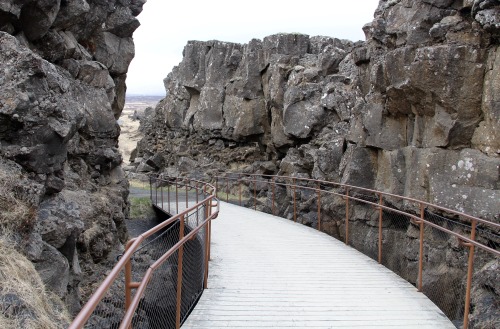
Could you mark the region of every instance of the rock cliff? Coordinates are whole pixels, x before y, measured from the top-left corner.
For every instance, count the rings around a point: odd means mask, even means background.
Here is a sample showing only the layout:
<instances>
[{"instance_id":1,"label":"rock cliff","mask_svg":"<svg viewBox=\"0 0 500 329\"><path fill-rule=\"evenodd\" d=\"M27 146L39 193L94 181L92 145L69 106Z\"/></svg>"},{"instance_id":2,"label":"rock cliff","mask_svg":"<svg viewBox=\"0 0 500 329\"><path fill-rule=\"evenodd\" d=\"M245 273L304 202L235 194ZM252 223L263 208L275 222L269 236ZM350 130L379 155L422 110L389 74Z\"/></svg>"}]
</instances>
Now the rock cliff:
<instances>
[{"instance_id":1,"label":"rock cliff","mask_svg":"<svg viewBox=\"0 0 500 329\"><path fill-rule=\"evenodd\" d=\"M498 106L500 57L499 53L500 9L498 1L392 1L380 1L373 22L364 26L367 42L354 42L327 37L292 34L277 34L242 45L217 41L202 42L190 41L185 47L182 61L164 80L167 95L150 118L146 137L139 145L136 171L144 172L164 169L172 173L187 173L193 168L258 171L333 180L417 198L489 219L499 220L500 110Z\"/></svg>"},{"instance_id":2,"label":"rock cliff","mask_svg":"<svg viewBox=\"0 0 500 329\"><path fill-rule=\"evenodd\" d=\"M81 292L86 293L87 283L100 279L96 267L110 256L110 252L120 246L127 236L124 220L127 209L128 183L120 166L122 160L117 148L117 142L120 131L116 121L124 106L127 68L134 55L133 32L140 24L135 17L141 12L144 0L20 0L8 1L0 0L0 140L0 170L3 177L14 177L7 189L24 201L31 213L22 222L18 217L8 221L4 211L0 225L2 233L14 231L13 240L17 248L33 263L46 286L62 298L72 313L80 309ZM2 212L9 205L2 201Z\"/></svg>"},{"instance_id":3,"label":"rock cliff","mask_svg":"<svg viewBox=\"0 0 500 329\"><path fill-rule=\"evenodd\" d=\"M167 96L141 126L147 136L139 143L133 167L126 168L136 173L163 172L173 175L212 173L219 171L253 172L325 179L370 188L423 200L498 222L500 214L500 95L500 2L491 0L443 0L435 1L381 0L371 23L364 26L366 42L354 42L327 37L296 34L275 34L243 45L218 41L190 41L185 47L182 61L164 80ZM435 287L451 292L464 277L463 256L459 251L445 255L441 252L444 241L429 239L426 256L437 262L427 267L424 289ZM374 228L367 223L374 210L358 208L354 213L357 234L352 244L359 249L374 243ZM406 259L406 263L397 264L403 277L414 277L416 261L404 253L407 246L393 247L388 256L392 259ZM460 306L455 304L464 297L452 293L442 293L440 305L452 305L445 311L452 320L460 317ZM396 229L388 238L410 244L415 240L412 225ZM489 327L498 307L488 317L476 313L471 320L476 327ZM301 218L314 218L314 203L302 199ZM478 262L478 267L492 268L498 265ZM290 217L289 208L280 210L281 216ZM332 220L330 234L339 235ZM500 241L494 237L490 244L498 247ZM500 287L496 284L493 294L497 298ZM282 204L289 204L285 192Z\"/></svg>"}]
</instances>

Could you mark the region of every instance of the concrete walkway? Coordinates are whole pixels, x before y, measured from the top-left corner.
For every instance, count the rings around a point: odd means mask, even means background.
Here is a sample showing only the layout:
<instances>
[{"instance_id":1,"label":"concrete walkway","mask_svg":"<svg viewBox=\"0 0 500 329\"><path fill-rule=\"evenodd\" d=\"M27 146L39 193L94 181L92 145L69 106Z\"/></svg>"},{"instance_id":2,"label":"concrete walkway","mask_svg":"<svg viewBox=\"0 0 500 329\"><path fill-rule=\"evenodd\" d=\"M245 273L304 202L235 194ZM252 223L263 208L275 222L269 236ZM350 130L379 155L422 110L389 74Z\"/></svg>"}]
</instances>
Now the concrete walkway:
<instances>
[{"instance_id":1,"label":"concrete walkway","mask_svg":"<svg viewBox=\"0 0 500 329\"><path fill-rule=\"evenodd\" d=\"M426 297L410 284L383 266L328 235L288 220L222 202L219 217L213 221L211 258L208 285L197 305L182 328L349 328L455 328L442 312Z\"/></svg>"}]
</instances>

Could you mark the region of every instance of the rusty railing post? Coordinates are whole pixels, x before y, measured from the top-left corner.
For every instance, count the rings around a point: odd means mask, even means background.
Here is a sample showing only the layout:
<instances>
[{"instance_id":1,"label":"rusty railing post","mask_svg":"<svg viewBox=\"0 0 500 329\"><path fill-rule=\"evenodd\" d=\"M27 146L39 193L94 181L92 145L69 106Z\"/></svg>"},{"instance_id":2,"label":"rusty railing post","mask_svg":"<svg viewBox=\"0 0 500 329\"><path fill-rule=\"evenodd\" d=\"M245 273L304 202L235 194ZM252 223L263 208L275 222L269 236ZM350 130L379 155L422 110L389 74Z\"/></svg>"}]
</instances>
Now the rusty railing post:
<instances>
[{"instance_id":1,"label":"rusty railing post","mask_svg":"<svg viewBox=\"0 0 500 329\"><path fill-rule=\"evenodd\" d=\"M272 214L275 215L275 178L273 175L272 180Z\"/></svg>"},{"instance_id":2,"label":"rusty railing post","mask_svg":"<svg viewBox=\"0 0 500 329\"><path fill-rule=\"evenodd\" d=\"M181 315L181 305L182 289L183 255L183 249L184 245L180 245L178 253L178 267L177 265L178 271L177 275L176 308L176 329L180 329ZM181 216L179 220L180 226L179 241L183 239L184 235L184 216Z\"/></svg>"},{"instance_id":3,"label":"rusty railing post","mask_svg":"<svg viewBox=\"0 0 500 329\"><path fill-rule=\"evenodd\" d=\"M379 193L379 218L378 237L378 263L381 264L382 262L382 242L383 237L382 232L383 210L382 206L383 204L383 197L381 193Z\"/></svg>"},{"instance_id":4,"label":"rusty railing post","mask_svg":"<svg viewBox=\"0 0 500 329\"><path fill-rule=\"evenodd\" d=\"M292 181L293 187L293 208L294 212L293 216L294 218L294 222L297 222L296 215L296 187L295 182L296 184L296 180L294 177Z\"/></svg>"},{"instance_id":5,"label":"rusty railing post","mask_svg":"<svg viewBox=\"0 0 500 329\"><path fill-rule=\"evenodd\" d=\"M205 272L203 276L203 289L207 289L208 287L208 263L210 259L210 250L209 252L210 246L210 222L208 222L205 227ZM205 209L204 213L205 217L203 220L207 219L209 215L209 211L208 209L210 205L211 200L207 200L206 202L205 200ZM204 198L207 193L207 186L206 183L203 187L203 196ZM215 195L217 195L217 190L215 190Z\"/></svg>"},{"instance_id":6,"label":"rusty railing post","mask_svg":"<svg viewBox=\"0 0 500 329\"><path fill-rule=\"evenodd\" d=\"M178 178L175 178L175 189L176 199L175 197L176 201L176 214L180 213L179 212L179 207L178 209L179 204L178 195Z\"/></svg>"},{"instance_id":7,"label":"rusty railing post","mask_svg":"<svg viewBox=\"0 0 500 329\"><path fill-rule=\"evenodd\" d=\"M418 276L418 283L417 287L419 292L423 291L422 290L423 272L424 242L424 221L425 211L424 204L420 203L420 220L417 222L419 226L419 255Z\"/></svg>"},{"instance_id":8,"label":"rusty railing post","mask_svg":"<svg viewBox=\"0 0 500 329\"><path fill-rule=\"evenodd\" d=\"M256 210L256 179L254 175L254 185L253 183L254 187L254 210Z\"/></svg>"},{"instance_id":9,"label":"rusty railing post","mask_svg":"<svg viewBox=\"0 0 500 329\"><path fill-rule=\"evenodd\" d=\"M206 255L205 259L206 265L205 280L204 284L205 288L207 287L208 275L209 264L210 256L211 234L211 220L207 222L206 231L206 239L205 241L206 245L206 249L205 251ZM206 201L205 208L205 216L204 220L206 220L211 214L211 203L213 199L211 199ZM205 184L204 189L204 193L206 196L207 191L207 187ZM214 192L217 193L217 191Z\"/></svg>"},{"instance_id":10,"label":"rusty railing post","mask_svg":"<svg viewBox=\"0 0 500 329\"><path fill-rule=\"evenodd\" d=\"M131 294L132 286L132 268L130 258L125 265L125 312L129 307L131 303L132 297L132 292ZM125 250L125 252L129 249L132 243L132 240L129 240L126 245Z\"/></svg>"},{"instance_id":11,"label":"rusty railing post","mask_svg":"<svg viewBox=\"0 0 500 329\"><path fill-rule=\"evenodd\" d=\"M186 205L186 209L190 208L189 207L188 198L188 189L190 186L190 181L187 177L186 179L185 190Z\"/></svg>"},{"instance_id":12,"label":"rusty railing post","mask_svg":"<svg viewBox=\"0 0 500 329\"><path fill-rule=\"evenodd\" d=\"M346 214L345 233L345 244L348 245L349 245L349 190L347 186L346 188L345 198L346 200Z\"/></svg>"},{"instance_id":13,"label":"rusty railing post","mask_svg":"<svg viewBox=\"0 0 500 329\"><path fill-rule=\"evenodd\" d=\"M210 238L209 240L210 233L210 229L209 225L211 221L210 220L207 224L206 222L205 231L205 259L204 266L205 264L204 279L204 289L207 289L208 285L208 272L209 260L210 254L209 256ZM209 217L208 207L209 209L209 204L210 200L205 201L205 216L204 220ZM205 192L206 190L206 184L205 186Z\"/></svg>"},{"instance_id":14,"label":"rusty railing post","mask_svg":"<svg viewBox=\"0 0 500 329\"><path fill-rule=\"evenodd\" d=\"M199 193L198 182L195 182L196 198L196 204L200 203L199 202L199 198L198 193ZM196 213L197 227L199 224L199 212L197 209Z\"/></svg>"},{"instance_id":15,"label":"rusty railing post","mask_svg":"<svg viewBox=\"0 0 500 329\"><path fill-rule=\"evenodd\" d=\"M171 206L170 205L171 201L170 203L170 182L169 180L167 187L167 195L168 209L168 213L171 214L170 209Z\"/></svg>"},{"instance_id":16,"label":"rusty railing post","mask_svg":"<svg viewBox=\"0 0 500 329\"><path fill-rule=\"evenodd\" d=\"M318 231L321 231L321 185L318 181L317 199L317 203L318 223Z\"/></svg>"},{"instance_id":17,"label":"rusty railing post","mask_svg":"<svg viewBox=\"0 0 500 329\"><path fill-rule=\"evenodd\" d=\"M464 243L463 245L469 248L468 265L467 278L466 293L465 302L464 317L463 328L467 329L468 327L470 307L470 298L472 281L474 260L475 248L474 244L468 243ZM472 220L471 235L470 239L475 241L476 233L477 220Z\"/></svg>"},{"instance_id":18,"label":"rusty railing post","mask_svg":"<svg viewBox=\"0 0 500 329\"><path fill-rule=\"evenodd\" d=\"M239 193L239 206L243 205L242 204L242 193L241 178L241 174L240 174L238 179Z\"/></svg>"}]
</instances>

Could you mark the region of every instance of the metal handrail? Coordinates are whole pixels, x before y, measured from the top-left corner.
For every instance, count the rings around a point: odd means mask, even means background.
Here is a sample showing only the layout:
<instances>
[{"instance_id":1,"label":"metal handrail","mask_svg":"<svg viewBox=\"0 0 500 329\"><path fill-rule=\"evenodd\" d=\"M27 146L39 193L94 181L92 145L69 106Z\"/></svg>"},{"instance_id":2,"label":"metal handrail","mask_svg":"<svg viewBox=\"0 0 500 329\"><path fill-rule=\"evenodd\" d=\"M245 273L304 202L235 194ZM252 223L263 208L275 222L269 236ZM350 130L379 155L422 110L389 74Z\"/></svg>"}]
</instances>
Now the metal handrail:
<instances>
[{"instance_id":1,"label":"metal handrail","mask_svg":"<svg viewBox=\"0 0 500 329\"><path fill-rule=\"evenodd\" d=\"M124 253L108 275L81 310L69 327L69 329L83 328L86 323L89 319L99 303L115 281L121 271L124 270L127 279L125 284L126 288L125 296L126 312L121 324L120 328L129 328L132 318L147 285L154 273L155 269L162 264L172 255L181 248L203 228L207 228L205 242L208 251L205 260L204 287L207 288L208 269L210 234L210 226L211 220L215 219L218 215L219 209L219 203L216 197L216 190L214 186L208 183L191 179L182 179L170 177L159 176L157 177L150 177L150 183L152 186L152 181L165 183L169 184L173 181L176 186L184 186L192 188L194 186L198 190L201 186L206 197L192 206L186 209L140 235L136 238L130 240L127 244L125 253ZM130 282L131 278L130 273L130 264L132 256L140 247L144 240L177 221L182 226L180 240L165 253L153 264L148 269L140 282ZM184 237L184 217L193 211L204 207L205 213L205 219L188 233ZM176 324L176 328L180 328L180 309L179 307ZM128 300L132 289L137 289L132 301ZM156 198L155 207L163 209L156 204L158 199ZM176 301L180 307L180 300ZM182 256L179 261L182 265ZM151 198L153 199L152 189L151 191ZM216 206L216 211L212 211ZM179 292L177 298L180 299Z\"/></svg>"},{"instance_id":2,"label":"metal handrail","mask_svg":"<svg viewBox=\"0 0 500 329\"><path fill-rule=\"evenodd\" d=\"M309 178L289 176L263 174L243 173L238 172L236 173L225 172L220 174L241 175L253 177L273 178L290 179L298 181L303 181L335 186L342 188L354 189L377 194L381 194L385 196L418 203L441 210L448 213L456 214L472 221L476 220L482 223L493 226L500 229L500 223L497 223L486 220L461 212L431 203L406 196L402 196L386 192L351 185L328 181ZM236 180L238 179L219 175L214 176L212 177L227 179ZM295 186L313 190L317 190L317 189L299 185ZM293 186L293 184L282 184L282 186ZM259 180L262 182L268 182L268 180Z\"/></svg>"},{"instance_id":3,"label":"metal handrail","mask_svg":"<svg viewBox=\"0 0 500 329\"><path fill-rule=\"evenodd\" d=\"M155 270L177 251L182 273L182 252L184 244L195 236L201 229L206 228L206 254L210 255L210 244L211 220L216 218L219 210L218 193L219 181L225 182L227 201L230 190L229 181L237 182L240 206L242 202L242 185L247 184L249 189L253 189L254 209L257 209L257 182L269 184L272 195L272 213L275 214L275 195L277 186L289 189L293 196L293 218L297 222L297 191L301 189L315 192L317 199L318 230L321 230L321 195L326 194L344 198L346 205L345 232L345 243L349 246L349 215L350 201L360 202L379 210L378 239L378 262L382 263L382 247L383 211L389 212L405 216L419 228L419 260L417 283L418 290L422 292L424 228L431 227L458 239L461 245L469 250L464 313L464 329L468 326L475 246L495 256L500 256L500 251L476 240L477 225L481 224L495 230L500 229L500 224L483 219L417 199L351 185L299 177L244 173L222 173L212 177L215 181L215 186L204 182L187 178L160 176L151 179L151 197L153 201L153 182L155 186L155 207L164 210L164 199L163 186L175 186L175 199L176 209L179 210L179 188L185 188L185 200L187 209L128 242L125 253L76 318L70 328L81 328L88 319L121 270L129 271L130 258L146 238L178 220L181 224L181 233L178 242L153 263L148 269L140 282L128 282L126 285L129 296L126 302L127 310L119 328L129 328L139 302ZM470 236L454 231L428 220L425 215L429 207L457 217L470 223ZM203 206L207 212L204 220L189 233L184 236L183 219L188 213ZM383 197L415 203L417 212L412 213L385 205ZM180 327L180 294L182 275L178 278L176 328ZM196 190L196 205L188 207L188 190ZM204 289L207 285L208 268L208 263L204 274ZM204 200L198 201L200 184L204 194ZM366 193L376 195L372 200L365 200ZM132 289L137 289L133 300L130 295ZM170 193L168 194L168 206L170 211ZM314 185L314 187L301 185L301 183ZM326 190L326 186L337 190ZM211 213L216 206L216 211Z\"/></svg>"},{"instance_id":4,"label":"metal handrail","mask_svg":"<svg viewBox=\"0 0 500 329\"><path fill-rule=\"evenodd\" d=\"M487 227L492 231L500 230L500 224L451 209L413 198L351 185L309 178L249 173L239 173L225 172L213 176L217 192L220 180L226 192L226 201L229 201L230 188L229 181L238 183L237 190L239 204L242 205L242 183L248 185L248 194L253 197L253 208L257 211L257 182L271 185L268 189L272 195L272 214L275 215L275 191L277 186L287 188L293 195L293 219L297 222L297 203L296 192L300 189L316 192L318 213L317 217L318 223L317 229L321 230L321 193L342 197L345 201L346 208L345 229L345 243L349 246L349 201L356 201L374 207L379 210L378 236L378 262L382 264L382 249L383 211L394 213L408 217L412 223L419 227L419 259L417 283L418 290L422 291L424 240L424 227L431 227L458 239L460 245L469 249L463 328L468 327L474 258L475 247L480 248L495 257L500 257L500 251L476 240L477 225ZM469 222L470 236L454 231L428 220L425 216L427 207ZM384 205L384 198L409 202L416 205L416 214ZM367 193L377 195L378 202L363 199L359 196ZM326 190L321 186L325 186L340 189L336 191ZM300 185L300 184L313 184L315 187Z\"/></svg>"}]
</instances>

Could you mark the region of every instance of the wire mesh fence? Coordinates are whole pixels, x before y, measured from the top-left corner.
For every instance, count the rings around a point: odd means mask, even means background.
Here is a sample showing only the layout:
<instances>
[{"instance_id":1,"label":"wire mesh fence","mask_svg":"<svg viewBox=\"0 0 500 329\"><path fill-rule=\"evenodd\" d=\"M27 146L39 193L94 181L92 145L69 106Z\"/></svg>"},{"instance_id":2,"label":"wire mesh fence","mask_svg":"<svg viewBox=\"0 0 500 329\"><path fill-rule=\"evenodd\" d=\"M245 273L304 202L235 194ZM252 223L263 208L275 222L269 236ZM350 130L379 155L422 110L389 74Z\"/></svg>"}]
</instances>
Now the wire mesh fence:
<instances>
[{"instance_id":1,"label":"wire mesh fence","mask_svg":"<svg viewBox=\"0 0 500 329\"><path fill-rule=\"evenodd\" d=\"M413 199L357 187L299 177L287 177L258 174L228 173L215 177L222 200L269 213L321 230L345 242L404 278L431 299L458 328L500 328L500 304L497 299L500 294L499 260L500 224L487 221Z\"/></svg>"},{"instance_id":2,"label":"wire mesh fence","mask_svg":"<svg viewBox=\"0 0 500 329\"><path fill-rule=\"evenodd\" d=\"M210 221L218 215L218 203L214 196L215 191L214 187L198 181L162 178L151 178L150 196L155 207L162 210L167 206L178 211L175 215L130 241L125 252L103 283L97 290L69 328L128 328L130 325L135 328L179 328L181 323L188 315L204 289L208 272ZM177 198L174 205L166 204L162 198ZM172 189L171 193L162 193L163 188ZM185 200L180 200L180 193L185 196Z\"/></svg>"},{"instance_id":3,"label":"wire mesh fence","mask_svg":"<svg viewBox=\"0 0 500 329\"><path fill-rule=\"evenodd\" d=\"M101 303L98 304L95 310L85 326L85 328L96 328L111 329L118 328L125 312L125 284L124 273L122 272L118 277L102 299Z\"/></svg>"}]
</instances>

